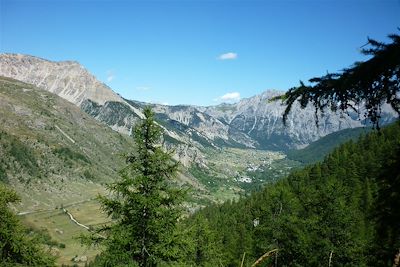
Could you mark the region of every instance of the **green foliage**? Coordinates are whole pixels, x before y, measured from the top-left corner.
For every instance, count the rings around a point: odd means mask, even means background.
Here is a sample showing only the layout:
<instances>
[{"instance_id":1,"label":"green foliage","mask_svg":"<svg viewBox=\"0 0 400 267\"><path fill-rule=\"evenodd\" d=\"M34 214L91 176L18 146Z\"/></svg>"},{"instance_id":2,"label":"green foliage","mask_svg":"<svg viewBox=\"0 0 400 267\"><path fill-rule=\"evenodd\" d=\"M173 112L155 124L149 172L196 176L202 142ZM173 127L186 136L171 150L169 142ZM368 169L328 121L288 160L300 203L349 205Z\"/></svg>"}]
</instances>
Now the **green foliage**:
<instances>
[{"instance_id":1,"label":"green foliage","mask_svg":"<svg viewBox=\"0 0 400 267\"><path fill-rule=\"evenodd\" d=\"M184 260L186 265L197 266L218 266L221 261L220 261L219 257L221 253L222 242L216 239L216 235L214 233L211 229L207 219L201 214L198 214L192 218L194 221L187 225L181 225L182 231L185 234L187 243L185 248L185 252L187 256Z\"/></svg>"},{"instance_id":2,"label":"green foliage","mask_svg":"<svg viewBox=\"0 0 400 267\"><path fill-rule=\"evenodd\" d=\"M171 135L164 134L163 137L164 141L175 146L177 146L183 144L184 144L184 143L170 136Z\"/></svg>"},{"instance_id":3,"label":"green foliage","mask_svg":"<svg viewBox=\"0 0 400 267\"><path fill-rule=\"evenodd\" d=\"M12 159L22 168L31 175L36 177L40 176L40 170L33 150L27 146L17 138L14 136L0 130L0 152L1 150L3 155L0 161L0 180L4 180L6 178L5 171L6 167L11 167L10 164L14 165L15 164L6 159Z\"/></svg>"},{"instance_id":4,"label":"green foliage","mask_svg":"<svg viewBox=\"0 0 400 267\"><path fill-rule=\"evenodd\" d=\"M247 170L246 175L252 178L252 183L242 183L241 188L245 190L247 196L250 192L254 192L262 190L266 184L274 183L280 179L285 177L292 171L299 168L305 166L297 161L292 160L285 156L285 158L273 161L275 163L268 166L263 166L257 170L252 171Z\"/></svg>"},{"instance_id":5,"label":"green foliage","mask_svg":"<svg viewBox=\"0 0 400 267\"><path fill-rule=\"evenodd\" d=\"M214 176L207 170L196 165L192 165L189 170L190 173L200 182L208 187L213 191L217 190L223 185L224 181L220 179L218 179Z\"/></svg>"},{"instance_id":6,"label":"green foliage","mask_svg":"<svg viewBox=\"0 0 400 267\"><path fill-rule=\"evenodd\" d=\"M0 266L54 266L54 259L45 253L40 246L37 240L26 235L26 230L20 223L15 214L9 209L8 205L11 203L15 203L19 201L17 194L0 183Z\"/></svg>"},{"instance_id":7,"label":"green foliage","mask_svg":"<svg viewBox=\"0 0 400 267\"><path fill-rule=\"evenodd\" d=\"M370 128L359 127L359 128L346 129L341 131L332 133L310 144L305 148L297 150L292 150L287 152L287 157L290 159L301 162L305 164L309 164L314 163L321 160L336 147L350 140L356 140L361 136L359 135L365 134L371 130Z\"/></svg>"},{"instance_id":8,"label":"green foliage","mask_svg":"<svg viewBox=\"0 0 400 267\"><path fill-rule=\"evenodd\" d=\"M399 226L400 218L400 173L399 169L400 163L400 142L396 142L391 150L387 151L388 154L387 159L383 164L384 171L379 175L379 194L374 209L374 213L377 226L377 232L375 245L377 253L378 264L382 266L386 265L390 266L394 265L394 255L398 253L400 246L400 230Z\"/></svg>"},{"instance_id":9,"label":"green foliage","mask_svg":"<svg viewBox=\"0 0 400 267\"><path fill-rule=\"evenodd\" d=\"M55 241L50 235L47 229L45 228L38 229L30 227L25 228L25 234L30 236L33 239L39 243L47 246L50 248L55 247L60 248L62 249L66 247L66 245L62 243Z\"/></svg>"},{"instance_id":10,"label":"green foliage","mask_svg":"<svg viewBox=\"0 0 400 267\"><path fill-rule=\"evenodd\" d=\"M90 160L85 156L82 154L78 152L73 151L68 147L59 147L54 149L53 148L53 153L54 153L62 159L66 161L70 161L68 160L75 161L81 161L90 164Z\"/></svg>"},{"instance_id":11,"label":"green foliage","mask_svg":"<svg viewBox=\"0 0 400 267\"><path fill-rule=\"evenodd\" d=\"M88 170L86 170L83 172L83 176L88 180L95 180L95 176Z\"/></svg>"},{"instance_id":12,"label":"green foliage","mask_svg":"<svg viewBox=\"0 0 400 267\"><path fill-rule=\"evenodd\" d=\"M374 132L363 137L356 143L350 141L337 148L321 162L293 172L288 177L273 184L268 184L264 189L238 201L206 207L184 222L188 229L199 227L199 218L207 222L208 236L223 243L216 243L223 249L212 259L226 266L238 266L242 255L246 253L245 266L250 266L255 260L266 252L276 248L280 249L278 255L265 261L266 265L277 263L277 266L326 266L331 255L332 266L392 266L394 257L399 248L400 232L398 226L400 210L399 196L400 192L400 125L396 123L378 133ZM202 245L216 244L203 238ZM188 257L188 262L193 262L194 255L193 251ZM204 265L211 264L206 259Z\"/></svg>"},{"instance_id":13,"label":"green foliage","mask_svg":"<svg viewBox=\"0 0 400 267\"><path fill-rule=\"evenodd\" d=\"M388 103L400 115L400 51L400 35L388 35L392 42L387 44L368 39L369 48L361 50L365 55L372 56L368 61L355 63L352 67L346 69L339 73L328 74L321 77L310 79L311 86L308 86L301 82L299 87L292 88L282 97L278 97L275 99L283 99L287 106L284 115L284 123L294 103L298 100L302 108L306 107L310 102L314 105L316 118L318 123L318 113L323 112L325 108L329 107L333 111L340 110L347 113L349 109L357 110L358 107L362 107L366 110L365 115L379 130L379 120L381 117L381 109L383 104Z\"/></svg>"},{"instance_id":14,"label":"green foliage","mask_svg":"<svg viewBox=\"0 0 400 267\"><path fill-rule=\"evenodd\" d=\"M147 107L144 111L145 119L134 128L134 137L136 145L134 152L126 158L128 166L121 171L121 179L108 186L112 194L108 196L103 196L99 198L104 210L114 221L111 225L102 228L96 231L106 238L100 242L105 246L105 250L97 261L100 266L155 266L163 263L177 261L180 257L180 236L176 229L176 223L181 214L181 203L185 192L171 187L171 180L175 177L178 167L178 163L172 159L171 155L163 151L159 144L161 138L162 130L154 121L152 111ZM96 233L91 240L99 239Z\"/></svg>"},{"instance_id":15,"label":"green foliage","mask_svg":"<svg viewBox=\"0 0 400 267\"><path fill-rule=\"evenodd\" d=\"M0 182L7 183L8 181L8 179L6 171L2 165L0 165Z\"/></svg>"}]
</instances>

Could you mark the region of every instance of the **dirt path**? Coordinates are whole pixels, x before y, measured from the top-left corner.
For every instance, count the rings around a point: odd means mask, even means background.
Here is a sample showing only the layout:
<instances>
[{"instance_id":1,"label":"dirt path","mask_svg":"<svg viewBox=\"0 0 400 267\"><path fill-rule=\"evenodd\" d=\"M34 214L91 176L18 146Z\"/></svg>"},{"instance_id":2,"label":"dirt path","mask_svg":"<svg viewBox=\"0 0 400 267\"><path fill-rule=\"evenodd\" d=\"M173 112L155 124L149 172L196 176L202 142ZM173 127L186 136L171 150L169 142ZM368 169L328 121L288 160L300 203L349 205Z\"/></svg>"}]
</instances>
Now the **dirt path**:
<instances>
[{"instance_id":1,"label":"dirt path","mask_svg":"<svg viewBox=\"0 0 400 267\"><path fill-rule=\"evenodd\" d=\"M64 208L63 209L64 213L66 213L69 217L71 221L72 221L79 226L84 228L88 231L92 231L89 227L79 222L74 218L72 214L68 212L69 211ZM96 233L96 235L104 239L106 239L106 237L98 233Z\"/></svg>"},{"instance_id":2,"label":"dirt path","mask_svg":"<svg viewBox=\"0 0 400 267\"><path fill-rule=\"evenodd\" d=\"M71 221L72 220L73 222L79 226L80 226L86 229L86 230L90 230L91 229L87 226L78 222L73 216L72 214L68 212L68 209L67 211L64 207L63 210L69 217Z\"/></svg>"}]
</instances>

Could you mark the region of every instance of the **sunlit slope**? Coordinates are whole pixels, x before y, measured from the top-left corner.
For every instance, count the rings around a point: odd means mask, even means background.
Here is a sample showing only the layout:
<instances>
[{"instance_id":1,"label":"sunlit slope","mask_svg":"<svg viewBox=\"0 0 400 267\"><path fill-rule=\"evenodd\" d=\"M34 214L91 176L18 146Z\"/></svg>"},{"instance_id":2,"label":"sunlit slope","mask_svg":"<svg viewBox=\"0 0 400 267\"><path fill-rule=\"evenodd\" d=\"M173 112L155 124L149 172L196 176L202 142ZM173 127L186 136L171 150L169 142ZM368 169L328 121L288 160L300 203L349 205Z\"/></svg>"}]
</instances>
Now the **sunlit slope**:
<instances>
[{"instance_id":1,"label":"sunlit slope","mask_svg":"<svg viewBox=\"0 0 400 267\"><path fill-rule=\"evenodd\" d=\"M0 77L0 179L15 188L22 197L21 211L28 211L40 209L51 209L59 205L88 199L96 195L98 191L103 191L102 184L109 182L118 177L118 171L123 165L123 153L129 151L133 144L131 139L127 136L122 135L101 124L72 104L53 94L28 84L8 78Z\"/></svg>"}]
</instances>

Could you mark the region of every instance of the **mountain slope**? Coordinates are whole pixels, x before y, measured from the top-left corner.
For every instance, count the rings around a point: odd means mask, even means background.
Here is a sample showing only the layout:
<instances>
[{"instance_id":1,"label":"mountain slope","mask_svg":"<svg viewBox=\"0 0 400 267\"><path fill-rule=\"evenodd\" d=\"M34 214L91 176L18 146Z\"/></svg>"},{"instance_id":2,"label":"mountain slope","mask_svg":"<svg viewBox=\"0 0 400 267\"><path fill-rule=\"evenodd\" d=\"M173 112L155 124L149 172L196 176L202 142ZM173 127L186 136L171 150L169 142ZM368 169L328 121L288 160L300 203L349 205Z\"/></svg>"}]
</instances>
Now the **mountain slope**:
<instances>
[{"instance_id":1,"label":"mountain slope","mask_svg":"<svg viewBox=\"0 0 400 267\"><path fill-rule=\"evenodd\" d=\"M286 153L289 159L301 162L305 164L313 163L321 160L328 154L341 144L346 142L350 140L357 140L361 135L366 134L372 130L372 128L364 127L360 127L358 128L346 129L336 132L329 134L314 142L310 144L306 147L302 149L296 150L291 150Z\"/></svg>"},{"instance_id":2,"label":"mountain slope","mask_svg":"<svg viewBox=\"0 0 400 267\"><path fill-rule=\"evenodd\" d=\"M67 100L79 106L84 100L89 99L101 105L108 101L123 102L122 98L115 93L108 87L104 84L100 82L81 65L77 62L71 61L54 62L32 56L16 54L2 54L0 57L1 75L23 81L27 83L33 84L50 92L54 93Z\"/></svg>"},{"instance_id":3,"label":"mountain slope","mask_svg":"<svg viewBox=\"0 0 400 267\"><path fill-rule=\"evenodd\" d=\"M159 114L159 118L179 122L179 123L196 131L206 138L212 145L234 147L238 146L252 148L259 146L253 139L245 134L230 128L229 124L202 111L198 107L181 105L177 106L169 106L153 104L152 106L155 113Z\"/></svg>"},{"instance_id":4,"label":"mountain slope","mask_svg":"<svg viewBox=\"0 0 400 267\"><path fill-rule=\"evenodd\" d=\"M123 166L122 153L129 151L134 143L129 137L119 134L93 119L74 105L53 94L28 84L8 78L0 77L0 151L2 156L0 163L0 179L12 185L22 197L22 209L27 210L42 208L52 208L63 203L74 202L91 198L103 190L102 183L108 182L118 177L118 170Z\"/></svg>"}]
</instances>

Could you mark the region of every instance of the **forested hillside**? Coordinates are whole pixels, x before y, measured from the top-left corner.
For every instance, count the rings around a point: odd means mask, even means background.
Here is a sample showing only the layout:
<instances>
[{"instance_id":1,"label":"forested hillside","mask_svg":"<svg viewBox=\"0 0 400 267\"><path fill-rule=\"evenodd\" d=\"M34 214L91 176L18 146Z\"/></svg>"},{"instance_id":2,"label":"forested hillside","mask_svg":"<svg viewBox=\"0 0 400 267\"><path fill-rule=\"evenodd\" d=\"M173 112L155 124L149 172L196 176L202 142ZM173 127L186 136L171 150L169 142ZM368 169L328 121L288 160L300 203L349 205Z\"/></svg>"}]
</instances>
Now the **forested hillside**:
<instances>
[{"instance_id":1,"label":"forested hillside","mask_svg":"<svg viewBox=\"0 0 400 267\"><path fill-rule=\"evenodd\" d=\"M350 140L356 140L362 135L367 133L373 129L370 127L360 127L354 128L346 129L336 132L329 134L314 142L310 144L306 147L302 149L295 150L291 150L287 152L287 156L289 159L301 162L305 164L310 164L319 161L323 160L324 156L331 152L338 146Z\"/></svg>"},{"instance_id":2,"label":"forested hillside","mask_svg":"<svg viewBox=\"0 0 400 267\"><path fill-rule=\"evenodd\" d=\"M400 231L398 226L400 219L400 199L399 195L400 181L400 123L396 123L378 132L372 132L356 142L350 141L336 149L321 162L294 172L286 178L267 186L261 191L241 200L207 207L184 222L184 228L192 233L192 246L187 261L196 266L240 266L244 255L244 266L249 266L265 253L274 249L279 250L264 261L261 266L392 266L394 258L400 247Z\"/></svg>"}]
</instances>

